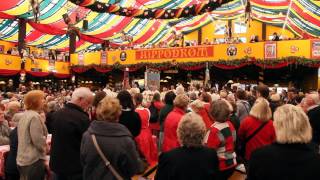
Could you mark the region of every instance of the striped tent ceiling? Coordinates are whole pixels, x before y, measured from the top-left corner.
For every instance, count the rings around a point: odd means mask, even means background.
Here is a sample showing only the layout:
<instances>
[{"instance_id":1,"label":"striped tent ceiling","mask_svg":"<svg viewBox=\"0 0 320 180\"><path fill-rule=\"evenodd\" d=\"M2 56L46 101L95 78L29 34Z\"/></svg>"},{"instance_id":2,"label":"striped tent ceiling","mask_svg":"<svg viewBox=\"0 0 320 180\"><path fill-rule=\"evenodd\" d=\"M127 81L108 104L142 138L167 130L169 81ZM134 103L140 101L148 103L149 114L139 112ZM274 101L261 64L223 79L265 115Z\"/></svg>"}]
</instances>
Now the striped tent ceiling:
<instances>
[{"instance_id":1,"label":"striped tent ceiling","mask_svg":"<svg viewBox=\"0 0 320 180\"><path fill-rule=\"evenodd\" d=\"M35 46L41 48L64 50L68 50L68 42L69 38L66 33L67 27L63 20L62 15L66 13L73 19L78 15L82 19L88 20L88 30L82 30L82 23L76 24L80 29L80 35L77 41L77 51L99 48L99 44L105 40L109 40L114 45L128 45L121 38L121 31L133 36L133 44L154 44L163 41L171 41L173 30L183 33L188 33L198 29L217 19L223 20L236 19L243 19L245 8L246 0L235 0L229 3L225 4L213 11L198 16L176 19L142 19L111 14L94 12L84 7L78 6L66 0L38 0L40 4L40 19L38 23L32 23L33 16L29 0L11 0L9 1L0 1L0 39L6 41L17 42L18 36L18 22L17 18L23 18L28 20L26 41L28 45ZM264 22L281 26L286 22L286 27L290 29L298 35L306 37L320 37L320 2L309 0L250 0L253 18ZM200 3L206 1L202 0L98 0L103 3L117 4L123 7L131 7L145 9L166 9L181 8Z\"/></svg>"}]
</instances>

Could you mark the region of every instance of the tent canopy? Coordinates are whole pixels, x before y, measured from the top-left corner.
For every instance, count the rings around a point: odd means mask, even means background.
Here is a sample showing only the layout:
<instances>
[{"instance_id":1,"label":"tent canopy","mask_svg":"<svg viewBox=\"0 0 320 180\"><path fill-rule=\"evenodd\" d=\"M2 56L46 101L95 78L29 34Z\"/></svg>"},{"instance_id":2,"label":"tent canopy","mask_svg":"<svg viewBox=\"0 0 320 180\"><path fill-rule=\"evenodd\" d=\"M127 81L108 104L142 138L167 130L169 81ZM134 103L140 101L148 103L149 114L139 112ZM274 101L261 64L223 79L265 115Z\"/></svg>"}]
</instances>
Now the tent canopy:
<instances>
[{"instance_id":1,"label":"tent canopy","mask_svg":"<svg viewBox=\"0 0 320 180\"><path fill-rule=\"evenodd\" d=\"M29 0L12 0L8 1L0 1L0 39L12 42L17 42L18 36L18 18L28 19L26 43L34 47L63 50L68 50L68 43L67 26L63 19L63 14L68 14L73 22L77 18L88 20L88 30L82 29L82 22L75 25L80 29L80 35L77 41L77 51L88 49L94 50L100 46L99 44L108 39L114 46L125 45L129 43L121 38L123 32L133 37L133 44L153 44L163 41L170 41L173 37L171 32L176 31L182 33L186 33L191 32L200 28L215 20L226 20L244 18L246 0L234 0L219 7L212 11L201 13L196 16L166 19L140 18L131 15L125 16L118 15L115 13L97 12L85 3L94 3L94 0L84 0L82 4L77 5L67 0L38 0L40 5L40 15L38 24L33 22L33 15ZM251 14L253 19L276 25L281 26L285 23L288 28L300 36L309 37L320 37L320 2L309 0L250 0L251 4ZM208 3L208 1L200 0L99 0L100 3L115 5L119 8L132 8L138 10L146 10L151 9L168 11L169 10L196 6L202 3Z\"/></svg>"}]
</instances>

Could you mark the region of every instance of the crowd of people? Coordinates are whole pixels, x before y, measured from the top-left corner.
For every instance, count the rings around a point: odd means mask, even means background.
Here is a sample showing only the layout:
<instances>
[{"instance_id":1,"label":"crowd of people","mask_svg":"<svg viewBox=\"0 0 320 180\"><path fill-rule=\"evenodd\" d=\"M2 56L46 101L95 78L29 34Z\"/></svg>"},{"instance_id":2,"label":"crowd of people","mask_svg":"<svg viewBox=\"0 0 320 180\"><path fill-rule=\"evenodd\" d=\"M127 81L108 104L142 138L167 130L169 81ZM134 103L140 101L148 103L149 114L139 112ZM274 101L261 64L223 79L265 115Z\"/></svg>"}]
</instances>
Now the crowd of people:
<instances>
[{"instance_id":1,"label":"crowd of people","mask_svg":"<svg viewBox=\"0 0 320 180\"><path fill-rule=\"evenodd\" d=\"M320 173L317 169L320 164L320 106L319 91L311 91L301 95L293 87L279 95L264 84L246 90L239 88L225 88L219 91L191 85L188 89L180 85L164 88L160 93L155 86L143 91L136 84L132 87L116 92L107 87L103 90L93 92L85 86L53 93L39 90L32 90L21 92L5 92L1 94L0 115L0 145L11 145L5 163L5 175L7 180L41 180L45 179L47 155L51 156L49 166L54 180L66 180L129 179L137 174L143 174L148 167L156 167L155 180L194 180L217 179L228 180L237 169L244 172L249 180L300 179L316 179L320 177ZM47 136L52 136L51 145L46 142Z\"/></svg>"}]
</instances>

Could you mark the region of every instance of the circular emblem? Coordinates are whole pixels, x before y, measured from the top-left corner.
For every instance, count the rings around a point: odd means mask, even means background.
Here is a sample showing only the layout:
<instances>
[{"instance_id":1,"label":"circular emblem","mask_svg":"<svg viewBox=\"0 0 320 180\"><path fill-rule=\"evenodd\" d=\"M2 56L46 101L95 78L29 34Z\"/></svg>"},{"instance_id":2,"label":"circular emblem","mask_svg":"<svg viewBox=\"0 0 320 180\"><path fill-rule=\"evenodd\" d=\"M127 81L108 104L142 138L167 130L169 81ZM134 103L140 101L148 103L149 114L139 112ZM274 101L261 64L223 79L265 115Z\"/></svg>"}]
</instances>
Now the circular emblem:
<instances>
[{"instance_id":1,"label":"circular emblem","mask_svg":"<svg viewBox=\"0 0 320 180\"><path fill-rule=\"evenodd\" d=\"M227 49L227 55L230 56L236 56L237 54L237 47L234 45L230 45Z\"/></svg>"},{"instance_id":2,"label":"circular emblem","mask_svg":"<svg viewBox=\"0 0 320 180\"><path fill-rule=\"evenodd\" d=\"M127 55L125 51L122 51L120 54L120 59L121 61L125 61L127 57Z\"/></svg>"}]
</instances>

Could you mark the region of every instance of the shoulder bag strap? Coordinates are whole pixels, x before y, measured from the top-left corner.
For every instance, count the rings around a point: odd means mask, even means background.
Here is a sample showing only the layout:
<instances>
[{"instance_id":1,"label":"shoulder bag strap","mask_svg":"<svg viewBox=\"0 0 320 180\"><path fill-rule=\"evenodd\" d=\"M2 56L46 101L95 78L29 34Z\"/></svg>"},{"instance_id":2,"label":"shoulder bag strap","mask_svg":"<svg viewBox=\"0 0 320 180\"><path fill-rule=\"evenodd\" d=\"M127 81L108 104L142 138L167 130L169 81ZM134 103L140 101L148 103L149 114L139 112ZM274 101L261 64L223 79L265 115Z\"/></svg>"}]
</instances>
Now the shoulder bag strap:
<instances>
[{"instance_id":1,"label":"shoulder bag strap","mask_svg":"<svg viewBox=\"0 0 320 180\"><path fill-rule=\"evenodd\" d=\"M260 130L270 121L266 122L260 125L259 128L258 128L249 136L245 139L244 143L246 143L244 144L248 143Z\"/></svg>"},{"instance_id":2,"label":"shoulder bag strap","mask_svg":"<svg viewBox=\"0 0 320 180\"><path fill-rule=\"evenodd\" d=\"M105 163L106 166L111 172L117 180L124 180L121 176L114 168L111 164L110 162L103 153L100 148L96 139L96 136L93 134L91 134L91 137L95 147L98 153Z\"/></svg>"},{"instance_id":3,"label":"shoulder bag strap","mask_svg":"<svg viewBox=\"0 0 320 180\"><path fill-rule=\"evenodd\" d=\"M240 101L240 102L244 107L248 115L250 113L246 105L243 101Z\"/></svg>"}]
</instances>

